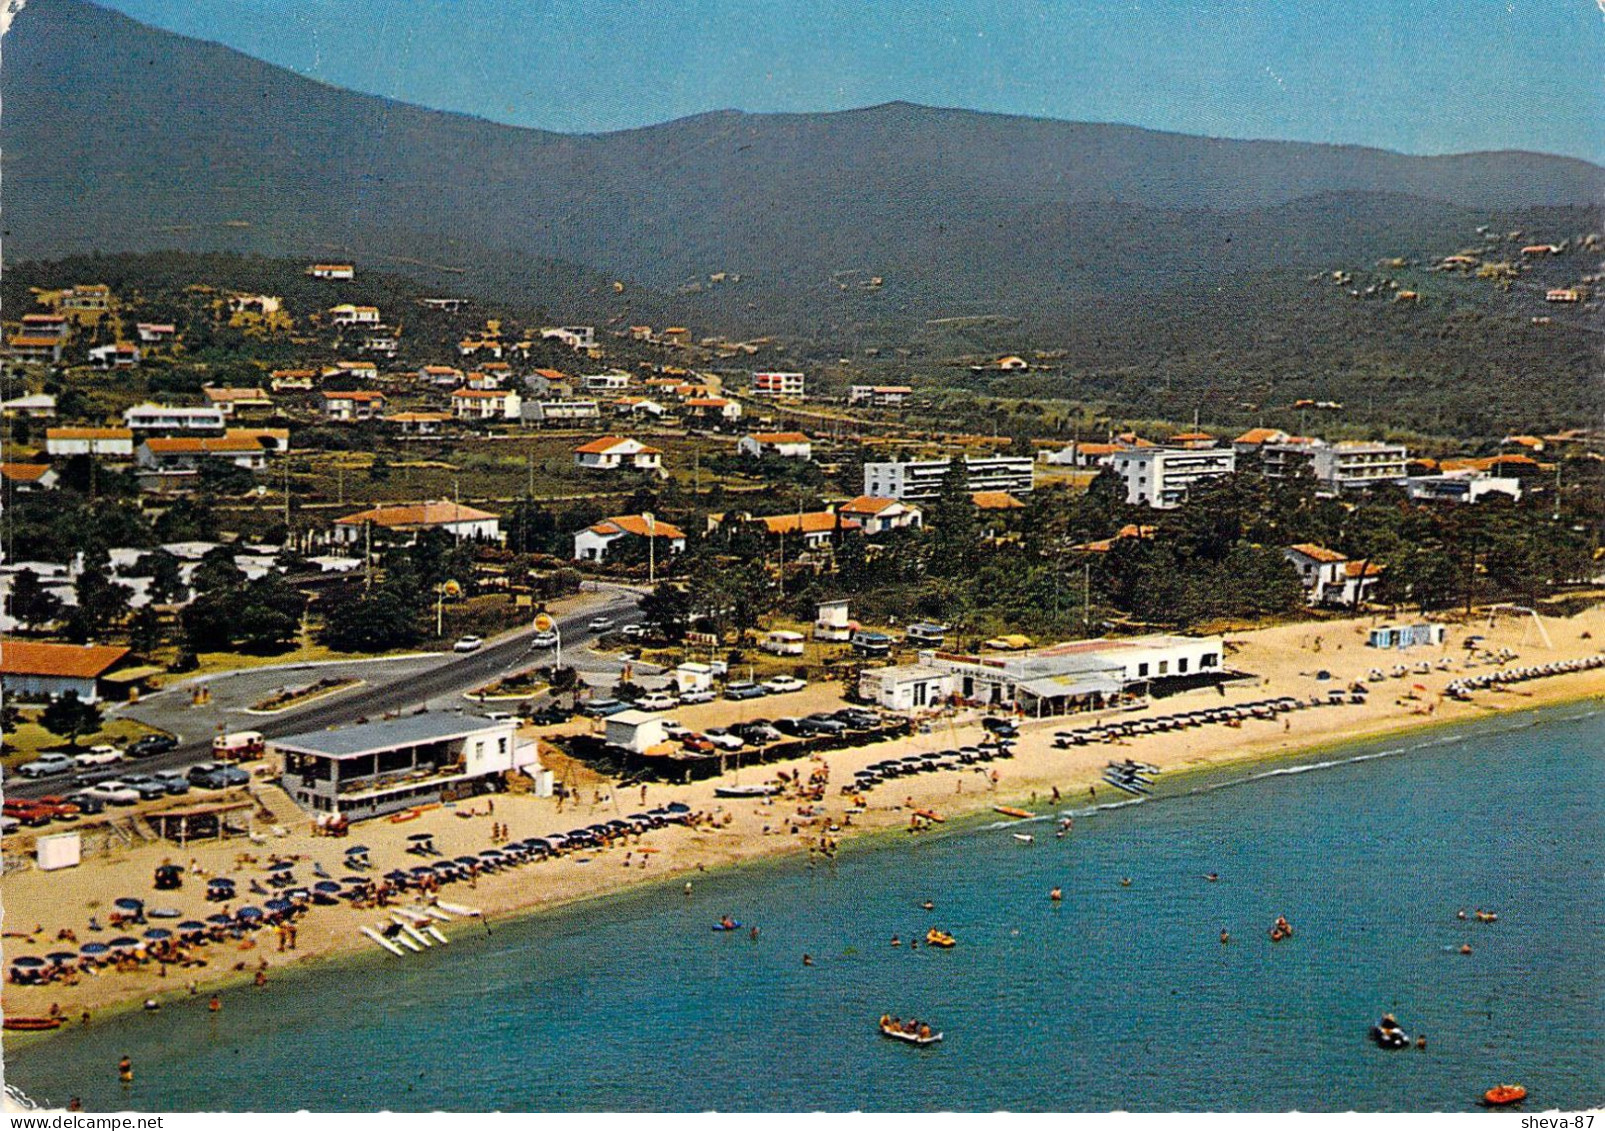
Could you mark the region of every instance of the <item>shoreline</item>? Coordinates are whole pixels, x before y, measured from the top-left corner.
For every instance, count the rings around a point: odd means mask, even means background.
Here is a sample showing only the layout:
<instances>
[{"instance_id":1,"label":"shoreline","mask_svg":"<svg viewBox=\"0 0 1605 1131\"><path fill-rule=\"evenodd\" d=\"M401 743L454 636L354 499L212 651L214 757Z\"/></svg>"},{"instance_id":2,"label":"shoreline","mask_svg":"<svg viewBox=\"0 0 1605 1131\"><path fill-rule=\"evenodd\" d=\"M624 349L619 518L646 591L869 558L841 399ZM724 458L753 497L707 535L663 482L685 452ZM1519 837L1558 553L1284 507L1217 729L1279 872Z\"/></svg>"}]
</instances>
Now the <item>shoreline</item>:
<instances>
[{"instance_id":1,"label":"shoreline","mask_svg":"<svg viewBox=\"0 0 1605 1131\"><path fill-rule=\"evenodd\" d=\"M996 804L1020 804L1047 820L1052 789L1062 791L1054 812L1080 807L1110 758L1133 757L1163 766L1161 783L1186 782L1200 773L1286 762L1348 747L1605 697L1605 670L1551 676L1501 692L1481 692L1469 703L1408 697L1391 705L1313 707L1276 720L1149 735L1061 750L1050 746L1054 730L1085 724L1076 717L1025 721L1013 760L895 779L867 794L868 806L855 812L839 788L854 767L891 756L974 743L982 733L977 721L935 723L926 734L827 755L833 783L812 816L800 816L791 797L756 803L712 798L712 789L742 772L765 776L821 763L810 758L774 764L684 786L648 785L652 805L677 800L715 813L720 824L663 829L638 840L481 876L473 888L458 883L442 891L447 902L482 907L485 917L440 924L448 935L572 908L576 904L717 875L732 867L811 856L823 835L862 847L906 835L913 808L938 809L959 832L970 832ZM483 796L395 831L380 821L359 825L349 841L293 836L259 846L243 840L182 849L171 843L144 844L60 873L20 872L6 879L7 929L35 921L50 928L26 941L6 939L7 960L33 946L47 952L58 924L82 930L87 915L115 894L143 891L156 860L193 852L210 872L233 871L224 858L271 852L326 858L329 868L353 839L374 845L375 874L412 862L401 852L402 835L429 826L448 856L483 846L489 818L505 819L514 840L633 811L635 791L584 785L565 813L557 801L516 794L493 794L494 814ZM72 1019L88 1008L98 1020L136 1010L147 996L166 1004L240 990L266 959L270 982L291 970L308 971L367 952L376 960L405 962L381 952L355 928L383 916L341 906L316 909L303 919L298 951L278 953L265 932L243 952L234 944L213 944L204 950L210 965L160 978L150 969L82 978L77 986L6 986L8 1015L43 1016L53 1001ZM1265 696L1281 681L1270 676L1224 693L1191 691L1118 717L1132 718ZM71 1019L58 1030L5 1035L20 1045L76 1029ZM82 906L60 910L63 881L76 887ZM1595 654L1575 647L1523 660ZM1450 673L1436 671L1405 680L1444 683ZM189 878L177 904L193 901L197 881ZM1605 629L1605 610L1592 610L1577 620L1598 618ZM1263 630L1249 637L1291 633L1296 628ZM1357 659L1370 666L1377 653L1360 652ZM1377 685L1378 701L1397 686ZM996 769L1001 780L990 783L983 774ZM679 712L692 724L696 707ZM1111 798L1111 786L1093 802Z\"/></svg>"}]
</instances>

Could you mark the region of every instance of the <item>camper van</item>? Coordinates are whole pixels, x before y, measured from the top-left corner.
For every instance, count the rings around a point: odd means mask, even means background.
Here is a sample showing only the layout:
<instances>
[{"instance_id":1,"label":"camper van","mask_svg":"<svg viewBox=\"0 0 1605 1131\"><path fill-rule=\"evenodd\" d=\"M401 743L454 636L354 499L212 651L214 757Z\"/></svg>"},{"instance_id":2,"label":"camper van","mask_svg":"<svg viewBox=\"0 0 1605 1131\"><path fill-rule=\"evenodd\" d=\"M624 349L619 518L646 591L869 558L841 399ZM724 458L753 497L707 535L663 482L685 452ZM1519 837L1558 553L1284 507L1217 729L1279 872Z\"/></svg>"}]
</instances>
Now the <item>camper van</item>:
<instances>
[{"instance_id":1,"label":"camper van","mask_svg":"<svg viewBox=\"0 0 1605 1131\"><path fill-rule=\"evenodd\" d=\"M797 632L782 630L774 630L766 633L760 645L761 651L778 656L800 656L804 654L805 637Z\"/></svg>"},{"instance_id":2,"label":"camper van","mask_svg":"<svg viewBox=\"0 0 1605 1131\"><path fill-rule=\"evenodd\" d=\"M884 633L859 629L852 634L850 642L855 654L864 657L882 657L889 656L893 642L891 637Z\"/></svg>"},{"instance_id":3,"label":"camper van","mask_svg":"<svg viewBox=\"0 0 1605 1131\"><path fill-rule=\"evenodd\" d=\"M212 744L212 757L219 761L244 761L260 758L265 752L266 746L264 736L258 731L244 731L220 735L214 738Z\"/></svg>"},{"instance_id":4,"label":"camper van","mask_svg":"<svg viewBox=\"0 0 1605 1131\"><path fill-rule=\"evenodd\" d=\"M938 646L942 644L949 629L947 625L927 623L915 623L908 626L906 633L908 644L917 646L921 645Z\"/></svg>"}]
</instances>

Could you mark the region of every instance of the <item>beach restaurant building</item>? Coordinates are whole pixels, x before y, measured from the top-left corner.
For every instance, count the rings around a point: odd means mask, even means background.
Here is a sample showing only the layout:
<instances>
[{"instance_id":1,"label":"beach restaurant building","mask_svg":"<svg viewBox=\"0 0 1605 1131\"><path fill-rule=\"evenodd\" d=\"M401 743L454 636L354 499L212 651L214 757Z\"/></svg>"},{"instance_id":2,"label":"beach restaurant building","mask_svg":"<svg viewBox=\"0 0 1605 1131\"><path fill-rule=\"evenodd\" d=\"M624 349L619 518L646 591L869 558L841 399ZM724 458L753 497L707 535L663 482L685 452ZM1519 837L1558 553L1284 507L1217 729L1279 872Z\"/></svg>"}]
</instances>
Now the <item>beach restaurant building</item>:
<instances>
[{"instance_id":1,"label":"beach restaurant building","mask_svg":"<svg viewBox=\"0 0 1605 1131\"><path fill-rule=\"evenodd\" d=\"M959 654L933 650L919 652L919 667L946 672L952 680L951 692L969 702L1014 707L1027 716L1039 717L1106 707L1144 695L1158 687L1174 687L1223 672L1223 642L1221 638L1153 635L1120 639L1094 639L1059 643L1031 651L1004 656Z\"/></svg>"},{"instance_id":2,"label":"beach restaurant building","mask_svg":"<svg viewBox=\"0 0 1605 1131\"><path fill-rule=\"evenodd\" d=\"M298 734L272 741L271 752L283 762L282 786L302 807L320 813L337 813L353 820L372 818L405 809L474 795L508 770L537 770L537 743L518 740L515 723L451 714L426 714Z\"/></svg>"}]
</instances>

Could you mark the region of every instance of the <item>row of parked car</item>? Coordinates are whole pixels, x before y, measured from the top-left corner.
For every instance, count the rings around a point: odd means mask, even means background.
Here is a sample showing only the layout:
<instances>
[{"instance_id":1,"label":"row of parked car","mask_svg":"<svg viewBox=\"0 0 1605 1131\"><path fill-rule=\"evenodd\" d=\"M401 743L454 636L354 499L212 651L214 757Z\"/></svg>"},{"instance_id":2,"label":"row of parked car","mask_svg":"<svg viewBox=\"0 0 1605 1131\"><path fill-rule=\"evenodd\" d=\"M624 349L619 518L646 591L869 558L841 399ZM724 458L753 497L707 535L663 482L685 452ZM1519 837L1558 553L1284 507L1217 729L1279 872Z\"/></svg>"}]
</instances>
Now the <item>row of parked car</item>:
<instances>
[{"instance_id":1,"label":"row of parked car","mask_svg":"<svg viewBox=\"0 0 1605 1131\"><path fill-rule=\"evenodd\" d=\"M836 735L881 726L882 720L878 713L861 708L851 707L832 712L820 712L806 716L781 718L773 721L761 718L724 727L709 728L701 732L694 732L672 720L665 725L665 733L688 750L698 753L711 753L716 750L737 751L751 747L761 747L790 738L804 738L822 735Z\"/></svg>"},{"instance_id":2,"label":"row of parked car","mask_svg":"<svg viewBox=\"0 0 1605 1131\"><path fill-rule=\"evenodd\" d=\"M627 710L662 711L672 709L677 706L713 702L718 696L710 689L677 692L663 690L652 692L636 700L594 699L584 709L584 713L593 718L603 718ZM727 684L722 697L731 700L746 700L801 690L807 686L806 680L792 676L781 675L762 682L739 681Z\"/></svg>"},{"instance_id":3,"label":"row of parked car","mask_svg":"<svg viewBox=\"0 0 1605 1131\"><path fill-rule=\"evenodd\" d=\"M108 806L125 807L170 796L187 794L192 788L218 790L242 786L250 782L250 775L238 767L212 761L191 766L187 770L169 769L149 774L122 775L96 781L64 795L49 795L36 799L9 799L4 802L3 816L7 833L17 826L40 827L58 820L74 820L81 816L100 814Z\"/></svg>"},{"instance_id":4,"label":"row of parked car","mask_svg":"<svg viewBox=\"0 0 1605 1131\"><path fill-rule=\"evenodd\" d=\"M18 768L17 773L21 777L38 778L67 774L118 763L126 759L142 759L167 752L177 747L177 739L169 735L152 734L139 737L124 750L110 744L98 744L75 754L60 752L45 753Z\"/></svg>"}]
</instances>

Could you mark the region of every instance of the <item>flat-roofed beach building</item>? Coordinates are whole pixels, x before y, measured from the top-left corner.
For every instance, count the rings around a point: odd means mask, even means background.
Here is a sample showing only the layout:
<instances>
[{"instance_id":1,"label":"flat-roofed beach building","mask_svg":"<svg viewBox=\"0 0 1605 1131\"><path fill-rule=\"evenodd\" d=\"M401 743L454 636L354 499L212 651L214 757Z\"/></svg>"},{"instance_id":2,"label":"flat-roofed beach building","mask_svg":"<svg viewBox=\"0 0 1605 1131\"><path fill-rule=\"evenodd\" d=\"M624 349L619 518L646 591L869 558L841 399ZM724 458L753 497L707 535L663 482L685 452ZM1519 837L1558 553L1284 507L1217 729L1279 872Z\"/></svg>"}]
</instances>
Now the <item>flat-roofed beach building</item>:
<instances>
[{"instance_id":1,"label":"flat-roofed beach building","mask_svg":"<svg viewBox=\"0 0 1605 1131\"><path fill-rule=\"evenodd\" d=\"M509 771L536 768L537 744L518 740L515 722L436 713L297 734L272 741L271 752L282 761L282 785L300 806L317 813L338 813L352 820L371 818L419 805L438 803L477 794Z\"/></svg>"},{"instance_id":2,"label":"flat-roofed beach building","mask_svg":"<svg viewBox=\"0 0 1605 1131\"><path fill-rule=\"evenodd\" d=\"M863 495L907 501L920 501L938 498L951 461L947 459L870 462L863 466ZM1031 493L1034 483L1034 460L1028 457L991 456L978 458L964 457L967 492L1003 492L1016 495Z\"/></svg>"}]
</instances>

